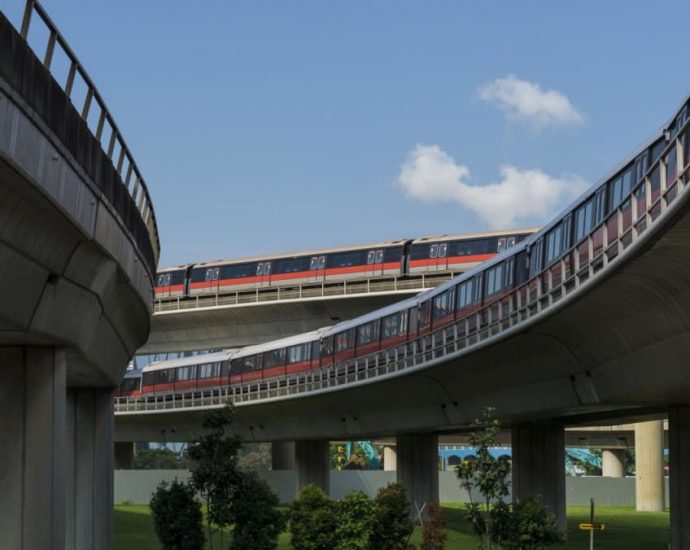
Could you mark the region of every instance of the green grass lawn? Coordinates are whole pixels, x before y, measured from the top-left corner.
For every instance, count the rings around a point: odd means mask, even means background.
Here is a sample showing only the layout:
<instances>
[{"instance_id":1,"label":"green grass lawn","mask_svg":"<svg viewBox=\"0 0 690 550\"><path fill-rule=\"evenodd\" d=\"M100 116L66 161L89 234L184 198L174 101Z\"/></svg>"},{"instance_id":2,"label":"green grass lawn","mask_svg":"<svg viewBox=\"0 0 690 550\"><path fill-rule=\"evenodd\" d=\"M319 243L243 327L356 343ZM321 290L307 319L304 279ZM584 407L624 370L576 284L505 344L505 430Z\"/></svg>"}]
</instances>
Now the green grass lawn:
<instances>
[{"instance_id":1,"label":"green grass lawn","mask_svg":"<svg viewBox=\"0 0 690 550\"><path fill-rule=\"evenodd\" d=\"M668 546L668 513L637 513L634 508L622 507L598 507L596 521L606 523L606 530L596 534L595 549L657 550L666 550ZM159 548L148 506L142 505L116 505L115 510L115 550L146 550ZM447 522L448 538L447 549L473 549L477 547L475 540L471 537L468 524L464 520L461 505L447 504L443 506ZM567 511L568 515L568 543L563 546L553 547L571 550L588 548L589 534L578 530L579 523L589 521L589 508L570 506ZM290 550L289 536L286 532L280 538L278 548L282 550ZM421 541L421 532L417 528L411 541L418 546Z\"/></svg>"}]
</instances>

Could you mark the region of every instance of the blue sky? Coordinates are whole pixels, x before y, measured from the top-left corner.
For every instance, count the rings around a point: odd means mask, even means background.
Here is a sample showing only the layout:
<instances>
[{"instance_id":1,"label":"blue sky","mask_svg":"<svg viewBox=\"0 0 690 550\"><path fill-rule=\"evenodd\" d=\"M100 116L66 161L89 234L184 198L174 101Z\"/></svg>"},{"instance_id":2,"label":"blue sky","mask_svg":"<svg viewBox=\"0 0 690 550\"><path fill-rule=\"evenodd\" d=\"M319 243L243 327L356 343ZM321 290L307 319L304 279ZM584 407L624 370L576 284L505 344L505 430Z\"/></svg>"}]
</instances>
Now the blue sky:
<instances>
[{"instance_id":1,"label":"blue sky","mask_svg":"<svg viewBox=\"0 0 690 550\"><path fill-rule=\"evenodd\" d=\"M669 117L690 90L690 73L682 67L689 46L676 22L690 20L690 3L579 2L303 1L202 2L47 0L43 2L98 86L132 150L152 192L163 246L161 265L434 234L467 232L505 225L520 226L543 223L585 184L603 176ZM23 2L0 0L0 6L16 22Z\"/></svg>"}]
</instances>

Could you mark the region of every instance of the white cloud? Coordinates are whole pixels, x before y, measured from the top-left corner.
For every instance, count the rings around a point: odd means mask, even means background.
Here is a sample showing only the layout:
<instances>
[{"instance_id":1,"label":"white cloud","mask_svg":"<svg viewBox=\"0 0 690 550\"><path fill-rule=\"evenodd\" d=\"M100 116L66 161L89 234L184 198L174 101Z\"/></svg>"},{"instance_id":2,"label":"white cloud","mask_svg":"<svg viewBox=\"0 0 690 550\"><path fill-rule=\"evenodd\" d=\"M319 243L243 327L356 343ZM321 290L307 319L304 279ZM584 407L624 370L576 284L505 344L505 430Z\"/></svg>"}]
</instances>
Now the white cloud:
<instances>
[{"instance_id":1,"label":"white cloud","mask_svg":"<svg viewBox=\"0 0 690 550\"><path fill-rule=\"evenodd\" d=\"M408 155L402 166L397 182L407 196L425 202L455 202L475 213L492 228L507 228L520 223L544 223L559 210L589 187L587 182L578 176L566 175L559 178L552 177L538 169L523 170L507 164L500 168L501 181L481 185L469 184L470 170L457 162L437 145L417 145Z\"/></svg>"},{"instance_id":2,"label":"white cloud","mask_svg":"<svg viewBox=\"0 0 690 550\"><path fill-rule=\"evenodd\" d=\"M518 79L512 74L481 86L478 90L478 99L498 105L506 114L509 119L530 121L538 127L555 126L567 124L581 124L584 120L584 115L573 106L568 97L556 90L543 90L539 84Z\"/></svg>"}]
</instances>

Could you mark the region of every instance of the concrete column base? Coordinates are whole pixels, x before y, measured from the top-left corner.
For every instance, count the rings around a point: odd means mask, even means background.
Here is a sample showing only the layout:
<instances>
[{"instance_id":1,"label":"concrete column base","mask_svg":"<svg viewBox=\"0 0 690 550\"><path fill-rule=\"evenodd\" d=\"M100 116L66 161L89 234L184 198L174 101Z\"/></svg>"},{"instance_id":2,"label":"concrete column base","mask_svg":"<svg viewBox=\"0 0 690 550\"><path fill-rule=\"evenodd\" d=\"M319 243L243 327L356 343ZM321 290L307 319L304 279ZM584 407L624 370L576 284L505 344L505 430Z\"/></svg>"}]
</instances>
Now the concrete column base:
<instances>
[{"instance_id":1,"label":"concrete column base","mask_svg":"<svg viewBox=\"0 0 690 550\"><path fill-rule=\"evenodd\" d=\"M271 446L272 458L272 470L295 470L295 442L273 442Z\"/></svg>"},{"instance_id":2,"label":"concrete column base","mask_svg":"<svg viewBox=\"0 0 690 550\"><path fill-rule=\"evenodd\" d=\"M413 518L417 517L418 513L424 505L439 502L438 469L438 436L434 434L421 434L419 435L399 435L396 440L397 481L402 483L405 487L408 499L411 504L411 513Z\"/></svg>"},{"instance_id":3,"label":"concrete column base","mask_svg":"<svg viewBox=\"0 0 690 550\"><path fill-rule=\"evenodd\" d=\"M663 458L664 440L664 431L663 420L635 423L635 450L636 472L636 511L663 511L665 502L664 495Z\"/></svg>"},{"instance_id":4,"label":"concrete column base","mask_svg":"<svg viewBox=\"0 0 690 550\"><path fill-rule=\"evenodd\" d=\"M114 457L115 469L124 469L128 470L133 469L134 463L134 443L130 442L114 442Z\"/></svg>"},{"instance_id":5,"label":"concrete column base","mask_svg":"<svg viewBox=\"0 0 690 550\"><path fill-rule=\"evenodd\" d=\"M397 471L397 450L395 446L389 445L384 446L383 459L383 465L384 471Z\"/></svg>"},{"instance_id":6,"label":"concrete column base","mask_svg":"<svg viewBox=\"0 0 690 550\"><path fill-rule=\"evenodd\" d=\"M690 550L690 405L677 405L669 407L669 456L670 478L669 482L671 548L675 550Z\"/></svg>"},{"instance_id":7,"label":"concrete column base","mask_svg":"<svg viewBox=\"0 0 690 550\"><path fill-rule=\"evenodd\" d=\"M22 348L0 348L0 370L2 377L0 388L0 498L0 548L22 550L45 549L61 549L65 547L65 397L66 363L64 351L51 348L26 347Z\"/></svg>"},{"instance_id":8,"label":"concrete column base","mask_svg":"<svg viewBox=\"0 0 690 550\"><path fill-rule=\"evenodd\" d=\"M330 487L329 441L320 440L318 441L299 441L295 443L295 464L298 474L298 491L310 484L317 486L329 495Z\"/></svg>"},{"instance_id":9,"label":"concrete column base","mask_svg":"<svg viewBox=\"0 0 690 550\"><path fill-rule=\"evenodd\" d=\"M564 430L562 424L527 423L513 426L512 433L513 472L512 477L513 499L540 496L545 507L555 515L560 528L566 529L565 494L565 453Z\"/></svg>"},{"instance_id":10,"label":"concrete column base","mask_svg":"<svg viewBox=\"0 0 690 550\"><path fill-rule=\"evenodd\" d=\"M625 476L625 461L626 453L624 449L602 449L602 477L611 477L620 478Z\"/></svg>"},{"instance_id":11,"label":"concrete column base","mask_svg":"<svg viewBox=\"0 0 690 550\"><path fill-rule=\"evenodd\" d=\"M112 546L113 520L113 475L114 457L113 434L113 399L111 391L88 391L79 389L67 391L67 501L71 505L67 508L65 541L67 548L77 550L110 550Z\"/></svg>"}]
</instances>

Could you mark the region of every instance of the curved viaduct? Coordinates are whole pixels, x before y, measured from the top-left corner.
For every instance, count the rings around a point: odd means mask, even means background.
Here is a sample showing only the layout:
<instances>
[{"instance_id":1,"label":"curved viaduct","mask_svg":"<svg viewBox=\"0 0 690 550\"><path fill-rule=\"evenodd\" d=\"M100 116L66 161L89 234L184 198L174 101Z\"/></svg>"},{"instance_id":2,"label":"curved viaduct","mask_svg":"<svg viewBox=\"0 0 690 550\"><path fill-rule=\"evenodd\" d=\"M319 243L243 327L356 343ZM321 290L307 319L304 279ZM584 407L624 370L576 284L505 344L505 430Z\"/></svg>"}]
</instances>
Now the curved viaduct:
<instances>
[{"instance_id":1,"label":"curved viaduct","mask_svg":"<svg viewBox=\"0 0 690 550\"><path fill-rule=\"evenodd\" d=\"M591 228L574 249L512 292L506 303L483 305L488 324L470 331L466 318L456 322L453 331L439 330L431 336L431 348L419 353L408 350L384 351L340 365L323 368L279 387L248 384L225 389L221 396L171 396L150 401L125 398L116 404L118 440L149 440L164 432L173 440L194 436L204 409L219 406L230 397L238 408L234 429L245 439L259 441L299 441L296 452L300 480L327 483L322 471L327 439L351 439L392 435L398 436L398 477L406 481L414 498L426 503L439 495L429 474L435 465L435 442L438 434L465 430L486 405L497 406L501 420L512 428L515 461L514 488L517 495L541 493L560 519L564 519L563 426L568 423L616 417L635 418L669 415L672 481L671 486L673 548L690 548L690 473L690 369L686 360L690 351L690 183L687 104L651 141L592 189L606 189L616 174L648 147L660 148L644 170L641 179L627 190L628 197ZM534 237L544 237L569 214L568 210Z\"/></svg>"},{"instance_id":2,"label":"curved viaduct","mask_svg":"<svg viewBox=\"0 0 690 550\"><path fill-rule=\"evenodd\" d=\"M152 285L160 248L154 212L147 188L117 126L89 76L41 6L29 0L19 32L0 11L0 266L0 408L2 447L0 454L0 547L11 549L107 549L112 547L113 457L112 389L118 385L129 360L148 335L152 310ZM50 72L53 54L59 48L70 64L66 83L58 83ZM47 29L48 42L45 50L33 52L26 38L38 24ZM86 98L77 105L72 89L76 78L86 85ZM96 112L97 128L88 127L88 111Z\"/></svg>"}]
</instances>

